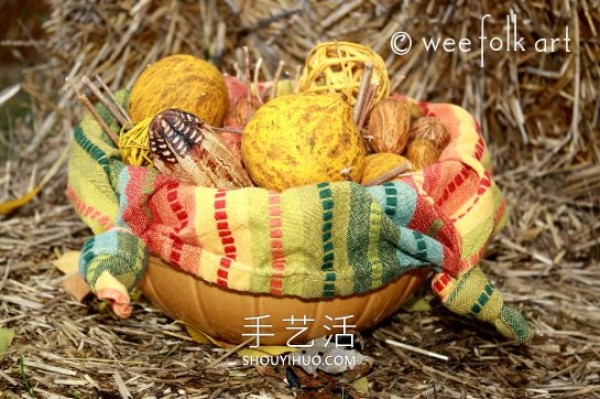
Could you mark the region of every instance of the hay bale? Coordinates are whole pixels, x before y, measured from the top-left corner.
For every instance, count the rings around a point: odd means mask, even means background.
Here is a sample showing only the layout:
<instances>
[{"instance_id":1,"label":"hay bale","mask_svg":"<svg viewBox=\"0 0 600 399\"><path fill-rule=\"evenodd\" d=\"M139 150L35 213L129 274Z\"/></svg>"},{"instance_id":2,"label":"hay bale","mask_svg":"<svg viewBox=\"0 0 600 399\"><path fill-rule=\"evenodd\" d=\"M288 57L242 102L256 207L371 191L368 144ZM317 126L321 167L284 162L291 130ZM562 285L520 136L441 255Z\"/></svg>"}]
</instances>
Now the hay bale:
<instances>
[{"instance_id":1,"label":"hay bale","mask_svg":"<svg viewBox=\"0 0 600 399\"><path fill-rule=\"evenodd\" d=\"M598 92L600 49L597 38L600 21L600 8L585 0L577 3L555 2L533 7L523 3L511 5L500 3L483 10L469 2L445 4L421 0L408 3L399 1L377 2L358 0L347 2L340 0L316 3L292 0L228 1L167 1L87 2L51 0L53 15L46 25L51 46L66 64L81 60L85 73L100 72L113 86L128 85L145 65L166 54L185 52L207 56L230 67L235 59L235 48L247 44L263 62L263 73L268 79L282 59L291 75L310 49L320 41L335 39L353 41L370 45L386 59L392 80L397 82L406 77L397 90L420 99L455 102L469 109L481 121L484 132L498 144L513 142L517 147L536 146L542 138L564 139L566 132L573 132L569 150L592 154L584 149L593 129L598 127ZM481 67L480 40L482 15L489 13L492 17L485 20L485 33L490 39L497 36L506 42L506 16L515 11L517 35L524 37L525 52L483 50L485 67ZM425 51L422 39L471 39L471 52ZM395 55L391 50L390 39L397 31L407 31L413 37L413 50L406 56ZM534 43L541 38L565 38L568 25L570 42L558 41L555 52L542 53L534 51Z\"/></svg>"}]
</instances>

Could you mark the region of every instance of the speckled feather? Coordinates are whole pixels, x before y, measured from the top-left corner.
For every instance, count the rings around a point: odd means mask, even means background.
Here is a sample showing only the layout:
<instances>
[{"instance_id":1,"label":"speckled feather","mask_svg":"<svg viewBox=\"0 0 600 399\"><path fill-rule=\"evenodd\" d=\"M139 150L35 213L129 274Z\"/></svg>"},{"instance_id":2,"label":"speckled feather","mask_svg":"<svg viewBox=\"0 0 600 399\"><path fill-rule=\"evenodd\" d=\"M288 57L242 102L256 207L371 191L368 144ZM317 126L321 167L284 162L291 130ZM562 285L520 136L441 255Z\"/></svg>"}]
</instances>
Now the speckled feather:
<instances>
[{"instance_id":1,"label":"speckled feather","mask_svg":"<svg viewBox=\"0 0 600 399\"><path fill-rule=\"evenodd\" d=\"M251 186L252 182L238 159L216 133L206 124L194 115L179 109L169 108L158 114L152 121L150 125L150 146L154 160L154 164L161 172L169 175L181 181L202 186L229 188L235 188Z\"/></svg>"}]
</instances>

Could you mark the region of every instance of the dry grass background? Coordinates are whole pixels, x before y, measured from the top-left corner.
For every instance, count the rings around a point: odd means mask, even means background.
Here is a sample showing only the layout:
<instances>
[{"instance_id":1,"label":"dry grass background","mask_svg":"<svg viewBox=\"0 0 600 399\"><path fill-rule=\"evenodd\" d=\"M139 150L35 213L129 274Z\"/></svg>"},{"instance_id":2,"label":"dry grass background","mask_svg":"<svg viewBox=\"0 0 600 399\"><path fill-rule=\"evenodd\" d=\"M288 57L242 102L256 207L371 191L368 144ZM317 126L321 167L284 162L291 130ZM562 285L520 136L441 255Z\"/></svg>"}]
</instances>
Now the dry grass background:
<instances>
[{"instance_id":1,"label":"dry grass background","mask_svg":"<svg viewBox=\"0 0 600 399\"><path fill-rule=\"evenodd\" d=\"M187 52L207 57L230 72L239 46L248 45L256 58L263 58L262 76L269 78L281 59L293 77L305 54L317 41L338 38L370 44L386 58L393 81L406 77L397 90L421 99L459 103L478 117L495 159L496 179L510 202L510 224L492 244L484 265L509 302L518 305L537 328L538 336L528 345L509 344L490 330L448 313L434 299L431 313L397 313L386 325L365 334L365 353L377 360L369 377L369 396L387 398L600 398L600 115L600 2L595 0L512 2L363 0L310 2L301 0L151 1L52 0L43 35L26 45L40 60L22 70L20 91L28 96L30 113L11 119L8 102L0 110L9 120L0 135L0 151L8 160L0 165L0 202L23 194L61 154L82 111L63 86L64 77L100 74L113 88L129 86L146 64L173 52ZM78 249L90 234L64 198L66 172L63 168L33 202L7 218L0 216L0 326L15 328L17 335L7 353L0 358L0 397L121 398L130 393L134 398L307 397L352 397L351 384L333 379L325 390L293 389L277 378L265 378L259 369L241 366L235 357L215 367L208 367L223 351L191 342L182 329L143 300L136 303L132 318L118 321L93 300L76 304L60 288L61 276L49 262L64 250ZM493 14L486 27L487 36L505 36L505 17L512 8L518 15L518 31L530 49L524 53L485 51L486 67L479 66L478 46L482 14ZM475 50L470 53L426 53L418 41L430 37L472 38ZM392 348L383 341L392 334L401 335L407 343L449 356L448 363ZM390 52L389 39L396 30L411 33L416 45L404 58ZM570 53L563 44L554 52L542 53L531 50L538 38L564 37L569 26ZM25 54L22 45L5 43L13 54ZM32 39L21 24L22 40Z\"/></svg>"}]
</instances>

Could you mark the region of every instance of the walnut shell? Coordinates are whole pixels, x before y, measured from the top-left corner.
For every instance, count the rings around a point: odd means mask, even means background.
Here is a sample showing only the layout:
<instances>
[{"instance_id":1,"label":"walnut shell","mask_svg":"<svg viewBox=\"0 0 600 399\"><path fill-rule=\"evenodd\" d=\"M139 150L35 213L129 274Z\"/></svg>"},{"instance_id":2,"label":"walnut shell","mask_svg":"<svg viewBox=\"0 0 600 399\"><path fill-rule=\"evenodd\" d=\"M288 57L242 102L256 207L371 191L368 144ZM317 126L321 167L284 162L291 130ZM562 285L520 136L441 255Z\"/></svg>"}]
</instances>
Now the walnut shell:
<instances>
[{"instance_id":1,"label":"walnut shell","mask_svg":"<svg viewBox=\"0 0 600 399\"><path fill-rule=\"evenodd\" d=\"M432 164L437 162L442 151L435 146L434 142L426 139L415 139L409 143L405 156L412 162L415 170L420 170Z\"/></svg>"},{"instance_id":2,"label":"walnut shell","mask_svg":"<svg viewBox=\"0 0 600 399\"><path fill-rule=\"evenodd\" d=\"M411 123L416 120L426 115L423 110L416 101L410 98L401 96L396 96L392 98L394 98L398 101L406 105L409 110L410 115L411 119Z\"/></svg>"},{"instance_id":3,"label":"walnut shell","mask_svg":"<svg viewBox=\"0 0 600 399\"><path fill-rule=\"evenodd\" d=\"M393 179L402 174L412 170L412 165L408 159L400 155L391 153L376 153L365 156L365 166L361 182L362 185L367 186L382 184Z\"/></svg>"},{"instance_id":4,"label":"walnut shell","mask_svg":"<svg viewBox=\"0 0 600 399\"><path fill-rule=\"evenodd\" d=\"M368 145L376 152L387 152L399 154L403 152L408 141L411 121L410 110L406 102L401 101L391 98L386 98L377 103L371 111L368 128Z\"/></svg>"},{"instance_id":5,"label":"walnut shell","mask_svg":"<svg viewBox=\"0 0 600 399\"><path fill-rule=\"evenodd\" d=\"M420 118L425 116L425 114L422 108L415 102L406 100L406 101L410 109L411 121L414 121Z\"/></svg>"},{"instance_id":6,"label":"walnut shell","mask_svg":"<svg viewBox=\"0 0 600 399\"><path fill-rule=\"evenodd\" d=\"M450 140L450 137L444 125L438 117L426 116L414 121L411 127L410 134L410 140L422 139L431 141L440 152L447 146Z\"/></svg>"}]
</instances>

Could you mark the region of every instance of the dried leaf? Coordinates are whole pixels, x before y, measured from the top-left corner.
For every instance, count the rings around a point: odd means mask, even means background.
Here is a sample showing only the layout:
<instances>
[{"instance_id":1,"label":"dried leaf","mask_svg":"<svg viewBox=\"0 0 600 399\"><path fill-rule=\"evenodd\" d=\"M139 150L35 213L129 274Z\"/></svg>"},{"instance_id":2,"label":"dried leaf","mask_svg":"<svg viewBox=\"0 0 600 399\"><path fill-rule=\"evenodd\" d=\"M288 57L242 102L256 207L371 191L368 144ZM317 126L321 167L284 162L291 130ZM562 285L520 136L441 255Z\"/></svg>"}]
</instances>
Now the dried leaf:
<instances>
[{"instance_id":1,"label":"dried leaf","mask_svg":"<svg viewBox=\"0 0 600 399\"><path fill-rule=\"evenodd\" d=\"M14 329L8 328L0 328L0 356L4 355L4 354L8 349L12 343L13 340L15 335Z\"/></svg>"},{"instance_id":2,"label":"dried leaf","mask_svg":"<svg viewBox=\"0 0 600 399\"><path fill-rule=\"evenodd\" d=\"M369 392L369 381L367 377L363 377L358 379L352 384L352 386L357 392L363 396L367 396Z\"/></svg>"},{"instance_id":3,"label":"dried leaf","mask_svg":"<svg viewBox=\"0 0 600 399\"><path fill-rule=\"evenodd\" d=\"M52 262L53 265L62 272L67 275L61 285L64 290L76 300L80 302L92 292L89 285L79 273L79 265L80 251L67 251L60 257Z\"/></svg>"},{"instance_id":4,"label":"dried leaf","mask_svg":"<svg viewBox=\"0 0 600 399\"><path fill-rule=\"evenodd\" d=\"M37 195L41 189L41 185L39 185L24 195L19 198L12 200L6 202L0 203L0 215L7 215L11 213L17 209L25 205L31 201Z\"/></svg>"},{"instance_id":5,"label":"dried leaf","mask_svg":"<svg viewBox=\"0 0 600 399\"><path fill-rule=\"evenodd\" d=\"M65 274L73 273L78 271L79 260L81 252L79 251L67 251L62 254L58 259L52 261L52 264L62 272Z\"/></svg>"},{"instance_id":6,"label":"dried leaf","mask_svg":"<svg viewBox=\"0 0 600 399\"><path fill-rule=\"evenodd\" d=\"M402 306L402 309L408 312L427 312L431 311L431 305L427 299L423 297L417 298L418 297L413 297Z\"/></svg>"},{"instance_id":7,"label":"dried leaf","mask_svg":"<svg viewBox=\"0 0 600 399\"><path fill-rule=\"evenodd\" d=\"M62 154L46 173L40 184L39 184L27 193L19 198L2 203L0 203L0 215L7 215L30 202L40 192L43 187L56 173L67 159L68 153L68 148L65 148Z\"/></svg>"}]
</instances>

